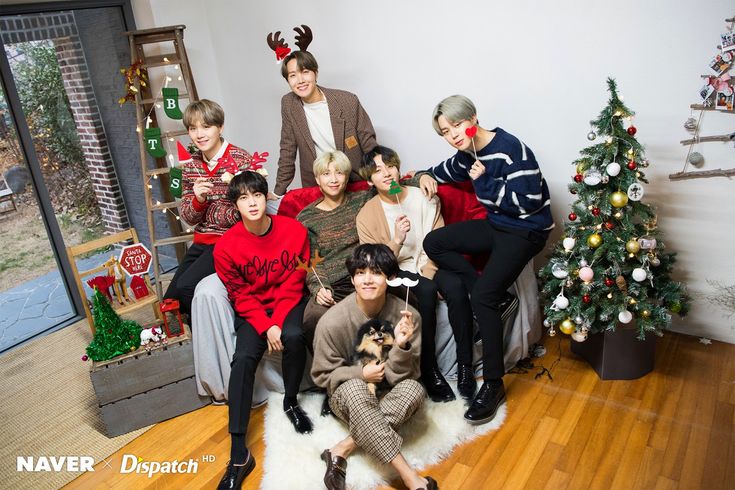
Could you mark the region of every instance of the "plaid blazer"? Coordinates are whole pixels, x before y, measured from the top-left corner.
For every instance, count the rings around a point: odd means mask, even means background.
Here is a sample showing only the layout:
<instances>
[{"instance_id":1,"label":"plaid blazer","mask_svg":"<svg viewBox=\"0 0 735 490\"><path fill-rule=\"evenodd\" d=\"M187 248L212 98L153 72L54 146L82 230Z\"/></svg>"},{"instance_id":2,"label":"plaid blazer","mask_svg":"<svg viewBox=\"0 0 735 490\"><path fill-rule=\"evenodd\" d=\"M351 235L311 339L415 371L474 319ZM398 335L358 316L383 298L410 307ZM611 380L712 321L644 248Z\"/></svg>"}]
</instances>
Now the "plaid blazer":
<instances>
[{"instance_id":1,"label":"plaid blazer","mask_svg":"<svg viewBox=\"0 0 735 490\"><path fill-rule=\"evenodd\" d=\"M280 146L280 152L276 182L273 193L283 195L294 178L296 155L298 151L300 174L303 187L316 186L316 181L313 174L313 163L316 158L315 146L309 130L301 99L293 91L283 96L281 103L282 122ZM377 145L374 128L368 115L361 105L356 95L345 91L320 87L327 100L336 148L347 155L352 165L350 180L359 180L358 171L363 154L371 150Z\"/></svg>"}]
</instances>

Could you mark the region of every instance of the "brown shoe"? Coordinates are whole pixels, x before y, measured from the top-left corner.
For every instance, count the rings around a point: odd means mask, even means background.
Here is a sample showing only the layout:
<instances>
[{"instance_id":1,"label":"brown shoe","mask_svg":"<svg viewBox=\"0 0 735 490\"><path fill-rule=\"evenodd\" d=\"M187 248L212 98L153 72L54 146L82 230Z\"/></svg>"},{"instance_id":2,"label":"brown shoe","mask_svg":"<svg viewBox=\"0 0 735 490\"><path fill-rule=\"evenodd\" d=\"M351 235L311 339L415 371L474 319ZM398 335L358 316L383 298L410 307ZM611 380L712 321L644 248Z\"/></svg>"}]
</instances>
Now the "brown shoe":
<instances>
[{"instance_id":1,"label":"brown shoe","mask_svg":"<svg viewBox=\"0 0 735 490\"><path fill-rule=\"evenodd\" d=\"M338 456L332 456L329 450L325 449L321 455L321 459L326 463L327 467L323 481L328 490L345 490L346 486L346 470L347 462L345 458Z\"/></svg>"},{"instance_id":2,"label":"brown shoe","mask_svg":"<svg viewBox=\"0 0 735 490\"><path fill-rule=\"evenodd\" d=\"M427 486L425 490L438 490L438 484L432 477L428 476L426 476L427 484ZM424 490L422 489L421 489L419 490Z\"/></svg>"}]
</instances>

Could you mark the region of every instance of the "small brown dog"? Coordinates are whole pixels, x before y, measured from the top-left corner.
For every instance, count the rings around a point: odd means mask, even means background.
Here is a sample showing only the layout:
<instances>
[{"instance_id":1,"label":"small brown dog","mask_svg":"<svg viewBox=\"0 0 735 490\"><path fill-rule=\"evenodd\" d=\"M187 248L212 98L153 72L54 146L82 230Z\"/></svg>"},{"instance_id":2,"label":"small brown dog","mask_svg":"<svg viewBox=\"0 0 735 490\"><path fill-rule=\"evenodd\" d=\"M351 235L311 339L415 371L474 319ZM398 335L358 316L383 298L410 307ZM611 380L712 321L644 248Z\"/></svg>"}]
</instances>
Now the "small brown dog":
<instances>
[{"instance_id":1,"label":"small brown dog","mask_svg":"<svg viewBox=\"0 0 735 490\"><path fill-rule=\"evenodd\" d=\"M394 343L394 330L393 326L390 322L377 319L373 319L362 325L358 331L355 352L356 362L363 366L376 361L379 363L383 362L388 358L388 354ZM376 391L376 383L367 383L369 391L375 396Z\"/></svg>"}]
</instances>

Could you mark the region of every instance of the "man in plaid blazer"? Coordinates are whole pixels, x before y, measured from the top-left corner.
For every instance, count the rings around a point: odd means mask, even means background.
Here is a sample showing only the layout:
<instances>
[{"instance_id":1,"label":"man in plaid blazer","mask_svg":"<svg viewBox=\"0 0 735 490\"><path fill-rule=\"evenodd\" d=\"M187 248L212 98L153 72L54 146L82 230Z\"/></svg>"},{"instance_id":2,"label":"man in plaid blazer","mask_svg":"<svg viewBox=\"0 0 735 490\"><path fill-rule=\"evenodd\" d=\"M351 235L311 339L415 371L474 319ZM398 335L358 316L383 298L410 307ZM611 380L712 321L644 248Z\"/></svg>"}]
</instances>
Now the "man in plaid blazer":
<instances>
[{"instance_id":1,"label":"man in plaid blazer","mask_svg":"<svg viewBox=\"0 0 735 490\"><path fill-rule=\"evenodd\" d=\"M324 88L317 85L318 65L313 55L307 51L294 51L283 60L282 73L292 91L283 96L281 103L282 123L278 169L275 187L269 198L276 199L285 194L295 175L295 162L298 151L302 187L316 186L312 167L315 159L323 153L338 150L347 154L352 166L350 180L361 180L357 172L363 155L377 145L374 127L356 95L342 90Z\"/></svg>"}]
</instances>

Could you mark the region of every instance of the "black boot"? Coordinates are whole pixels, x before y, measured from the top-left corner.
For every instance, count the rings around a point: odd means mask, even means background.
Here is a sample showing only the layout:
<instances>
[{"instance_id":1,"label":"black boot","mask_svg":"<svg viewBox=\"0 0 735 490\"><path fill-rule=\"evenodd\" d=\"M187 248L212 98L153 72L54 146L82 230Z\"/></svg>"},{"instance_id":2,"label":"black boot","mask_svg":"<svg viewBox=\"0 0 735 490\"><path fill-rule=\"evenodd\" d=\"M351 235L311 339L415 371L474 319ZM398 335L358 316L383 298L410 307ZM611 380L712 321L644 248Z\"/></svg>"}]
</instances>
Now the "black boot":
<instances>
[{"instance_id":1,"label":"black boot","mask_svg":"<svg viewBox=\"0 0 735 490\"><path fill-rule=\"evenodd\" d=\"M505 401L505 393L502 379L498 380L486 380L475 397L470 407L465 413L464 417L470 424L479 425L489 422L494 418L498 409Z\"/></svg>"},{"instance_id":2,"label":"black boot","mask_svg":"<svg viewBox=\"0 0 735 490\"><path fill-rule=\"evenodd\" d=\"M474 369L472 365L462 364L458 364L458 375L457 384L459 393L462 398L468 401L472 400L476 392L477 384L474 374Z\"/></svg>"},{"instance_id":3,"label":"black boot","mask_svg":"<svg viewBox=\"0 0 735 490\"><path fill-rule=\"evenodd\" d=\"M293 404L284 409L285 414L292 424L297 433L303 434L312 432L313 428L312 422L308 416L298 404Z\"/></svg>"},{"instance_id":4,"label":"black boot","mask_svg":"<svg viewBox=\"0 0 735 490\"><path fill-rule=\"evenodd\" d=\"M427 371L423 371L421 379L429 397L432 401L439 402L448 402L456 399L453 391L436 365Z\"/></svg>"},{"instance_id":5,"label":"black boot","mask_svg":"<svg viewBox=\"0 0 735 490\"><path fill-rule=\"evenodd\" d=\"M330 415L334 415L329 404L329 397L325 392L325 396L322 405L321 409L320 416L325 417Z\"/></svg>"},{"instance_id":6,"label":"black boot","mask_svg":"<svg viewBox=\"0 0 735 490\"><path fill-rule=\"evenodd\" d=\"M256 464L254 458L249 451L244 465L236 466L232 462L228 462L227 468L225 473L218 485L217 490L233 490L240 489L244 480L253 470Z\"/></svg>"}]
</instances>

